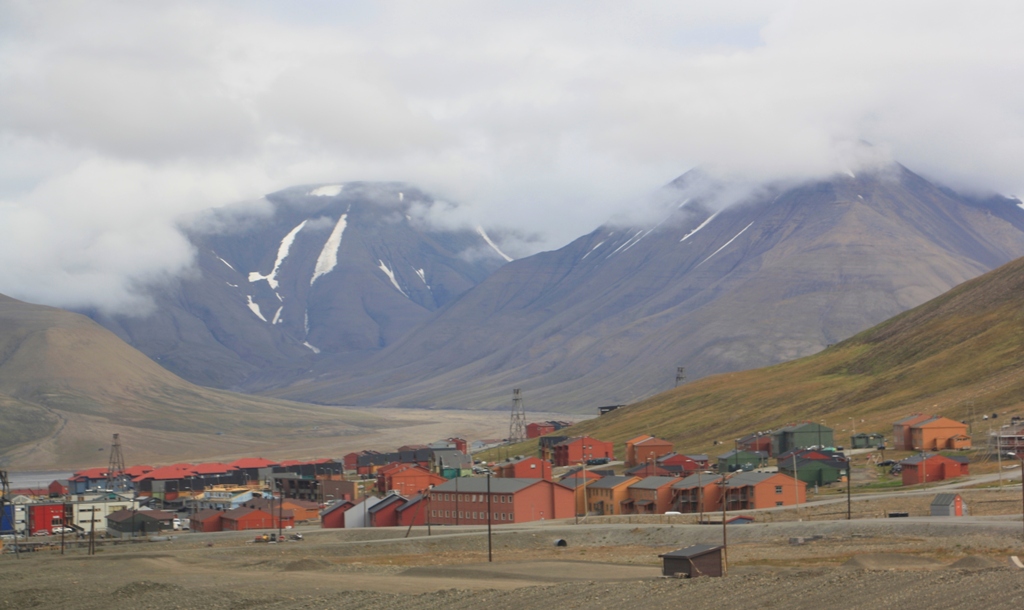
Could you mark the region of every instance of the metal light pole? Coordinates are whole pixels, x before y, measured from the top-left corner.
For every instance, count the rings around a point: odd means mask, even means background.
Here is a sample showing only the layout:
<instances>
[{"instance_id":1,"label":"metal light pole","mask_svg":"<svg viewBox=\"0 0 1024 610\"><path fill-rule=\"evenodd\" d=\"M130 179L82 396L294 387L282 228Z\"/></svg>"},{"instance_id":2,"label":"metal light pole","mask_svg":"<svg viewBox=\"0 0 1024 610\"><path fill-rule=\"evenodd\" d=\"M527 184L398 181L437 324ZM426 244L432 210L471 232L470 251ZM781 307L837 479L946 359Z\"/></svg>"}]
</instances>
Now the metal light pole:
<instances>
[{"instance_id":1,"label":"metal light pole","mask_svg":"<svg viewBox=\"0 0 1024 610\"><path fill-rule=\"evenodd\" d=\"M848 512L847 519L852 521L852 501L851 497L852 465L852 456L846 457L847 465L847 496Z\"/></svg>"}]
</instances>

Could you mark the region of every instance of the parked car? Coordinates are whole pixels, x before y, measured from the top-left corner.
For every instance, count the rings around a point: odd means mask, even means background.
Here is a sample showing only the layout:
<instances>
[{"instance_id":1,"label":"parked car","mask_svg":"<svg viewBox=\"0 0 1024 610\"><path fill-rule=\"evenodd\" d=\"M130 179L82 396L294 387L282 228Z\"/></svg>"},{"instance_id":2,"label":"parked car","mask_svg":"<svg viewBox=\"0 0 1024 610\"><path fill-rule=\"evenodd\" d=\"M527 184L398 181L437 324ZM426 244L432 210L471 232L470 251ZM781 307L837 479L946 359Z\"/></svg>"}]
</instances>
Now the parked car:
<instances>
[{"instance_id":1,"label":"parked car","mask_svg":"<svg viewBox=\"0 0 1024 610\"><path fill-rule=\"evenodd\" d=\"M586 463L588 465L601 465L609 463L610 459L606 457L601 458L595 458L587 460Z\"/></svg>"},{"instance_id":2,"label":"parked car","mask_svg":"<svg viewBox=\"0 0 1024 610\"><path fill-rule=\"evenodd\" d=\"M50 531L45 529L41 529L36 531L31 535L36 536L46 536L50 535Z\"/></svg>"},{"instance_id":3,"label":"parked car","mask_svg":"<svg viewBox=\"0 0 1024 610\"><path fill-rule=\"evenodd\" d=\"M885 460L883 461L878 463L877 466L880 467L887 467L892 466L897 463L893 460Z\"/></svg>"},{"instance_id":4,"label":"parked car","mask_svg":"<svg viewBox=\"0 0 1024 610\"><path fill-rule=\"evenodd\" d=\"M64 526L54 526L51 531L55 534L66 533L66 534L70 533L74 533L74 529L70 527Z\"/></svg>"}]
</instances>

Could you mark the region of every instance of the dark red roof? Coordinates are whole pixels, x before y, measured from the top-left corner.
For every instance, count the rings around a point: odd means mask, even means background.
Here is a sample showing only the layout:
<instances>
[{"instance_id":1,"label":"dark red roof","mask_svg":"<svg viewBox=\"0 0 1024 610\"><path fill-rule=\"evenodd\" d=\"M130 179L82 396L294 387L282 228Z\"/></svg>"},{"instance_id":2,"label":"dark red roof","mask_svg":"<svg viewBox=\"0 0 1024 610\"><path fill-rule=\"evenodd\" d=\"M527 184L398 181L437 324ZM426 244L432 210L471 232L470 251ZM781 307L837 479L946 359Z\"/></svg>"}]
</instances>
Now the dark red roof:
<instances>
[{"instance_id":1,"label":"dark red roof","mask_svg":"<svg viewBox=\"0 0 1024 610\"><path fill-rule=\"evenodd\" d=\"M89 479L103 479L107 478L107 468L91 468L84 470L75 472L73 477L70 479L75 481Z\"/></svg>"}]
</instances>

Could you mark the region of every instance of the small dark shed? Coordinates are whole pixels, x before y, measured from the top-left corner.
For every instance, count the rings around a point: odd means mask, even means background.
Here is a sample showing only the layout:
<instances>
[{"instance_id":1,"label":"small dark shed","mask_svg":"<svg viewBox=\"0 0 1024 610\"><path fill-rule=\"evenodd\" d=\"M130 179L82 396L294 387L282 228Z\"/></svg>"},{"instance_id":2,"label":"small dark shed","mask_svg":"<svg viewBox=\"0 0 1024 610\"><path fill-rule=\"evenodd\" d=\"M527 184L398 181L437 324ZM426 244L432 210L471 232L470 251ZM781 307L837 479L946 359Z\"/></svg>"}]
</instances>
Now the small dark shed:
<instances>
[{"instance_id":1,"label":"small dark shed","mask_svg":"<svg viewBox=\"0 0 1024 610\"><path fill-rule=\"evenodd\" d=\"M670 576L681 574L688 578L703 576L722 577L722 546L701 544L688 547L667 553L659 556L663 559L663 575Z\"/></svg>"},{"instance_id":2,"label":"small dark shed","mask_svg":"<svg viewBox=\"0 0 1024 610\"><path fill-rule=\"evenodd\" d=\"M967 505L959 494L950 493L937 494L930 506L930 512L931 516L967 516L969 513Z\"/></svg>"}]
</instances>

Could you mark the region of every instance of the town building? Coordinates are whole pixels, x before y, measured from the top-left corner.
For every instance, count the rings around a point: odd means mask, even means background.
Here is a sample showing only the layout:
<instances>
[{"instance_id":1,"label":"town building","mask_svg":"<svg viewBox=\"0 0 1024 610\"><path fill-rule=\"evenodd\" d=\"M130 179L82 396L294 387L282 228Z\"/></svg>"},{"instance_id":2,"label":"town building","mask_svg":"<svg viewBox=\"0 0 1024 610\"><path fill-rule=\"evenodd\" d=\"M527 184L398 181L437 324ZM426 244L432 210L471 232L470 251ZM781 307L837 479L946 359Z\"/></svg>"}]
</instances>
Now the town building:
<instances>
[{"instance_id":1,"label":"town building","mask_svg":"<svg viewBox=\"0 0 1024 610\"><path fill-rule=\"evenodd\" d=\"M382 493L393 492L408 497L423 492L431 487L444 483L447 479L422 467L412 464L392 464L378 470L377 477L377 490Z\"/></svg>"},{"instance_id":2,"label":"town building","mask_svg":"<svg viewBox=\"0 0 1024 610\"><path fill-rule=\"evenodd\" d=\"M663 576L670 576L682 575L687 578L694 578L702 576L720 577L723 575L722 546L701 544L659 555L663 560Z\"/></svg>"},{"instance_id":3,"label":"town building","mask_svg":"<svg viewBox=\"0 0 1024 610\"><path fill-rule=\"evenodd\" d=\"M957 456L949 457L938 454L929 454L923 453L900 461L901 467L902 485L906 486L940 481L967 475L969 474L969 459L963 456Z\"/></svg>"},{"instance_id":4,"label":"town building","mask_svg":"<svg viewBox=\"0 0 1024 610\"><path fill-rule=\"evenodd\" d=\"M626 441L625 446L626 457L625 458L625 464L630 467L649 462L653 462L660 457L673 452L673 444L669 441L648 435L642 435Z\"/></svg>"},{"instance_id":5,"label":"town building","mask_svg":"<svg viewBox=\"0 0 1024 610\"><path fill-rule=\"evenodd\" d=\"M806 483L780 473L742 472L727 478L724 483L724 499L726 511L761 509L806 503Z\"/></svg>"},{"instance_id":6,"label":"town building","mask_svg":"<svg viewBox=\"0 0 1024 610\"><path fill-rule=\"evenodd\" d=\"M777 456L793 449L814 447L819 448L832 447L834 443L833 436L833 429L815 422L805 422L797 424L791 424L775 430L771 434L771 455Z\"/></svg>"},{"instance_id":7,"label":"town building","mask_svg":"<svg viewBox=\"0 0 1024 610\"><path fill-rule=\"evenodd\" d=\"M874 448L884 446L885 442L883 435L878 433L859 433L851 436L851 449Z\"/></svg>"},{"instance_id":8,"label":"town building","mask_svg":"<svg viewBox=\"0 0 1024 610\"><path fill-rule=\"evenodd\" d=\"M398 509L408 501L406 497L396 494L390 494L370 508L368 514L371 527L393 527L398 526Z\"/></svg>"},{"instance_id":9,"label":"town building","mask_svg":"<svg viewBox=\"0 0 1024 610\"><path fill-rule=\"evenodd\" d=\"M402 527L408 527L414 525L423 525L427 524L429 503L428 496L421 494L416 494L396 509L397 517L397 524Z\"/></svg>"},{"instance_id":10,"label":"town building","mask_svg":"<svg viewBox=\"0 0 1024 610\"><path fill-rule=\"evenodd\" d=\"M707 468L706 459L703 466L691 457L673 452L660 457L656 462L659 467L677 476L685 477L698 471Z\"/></svg>"},{"instance_id":11,"label":"town building","mask_svg":"<svg viewBox=\"0 0 1024 610\"><path fill-rule=\"evenodd\" d=\"M663 514L672 509L673 501L673 485L682 479L672 476L649 476L627 487L627 497L622 506L624 514Z\"/></svg>"},{"instance_id":12,"label":"town building","mask_svg":"<svg viewBox=\"0 0 1024 610\"><path fill-rule=\"evenodd\" d=\"M728 472L733 472L739 470L747 470L747 471L766 466L768 462L768 453L757 451L733 450L721 455L717 456L718 471L723 473Z\"/></svg>"},{"instance_id":13,"label":"town building","mask_svg":"<svg viewBox=\"0 0 1024 610\"><path fill-rule=\"evenodd\" d=\"M911 433L911 427L916 424L922 422L931 418L932 416L916 413L899 420L893 424L894 449L898 451L909 451L913 449Z\"/></svg>"},{"instance_id":14,"label":"town building","mask_svg":"<svg viewBox=\"0 0 1024 610\"><path fill-rule=\"evenodd\" d=\"M721 488L720 483L723 476L699 472L682 479L672 485L674 511L685 513L697 513L721 510Z\"/></svg>"},{"instance_id":15,"label":"town building","mask_svg":"<svg viewBox=\"0 0 1024 610\"><path fill-rule=\"evenodd\" d=\"M646 462L628 469L623 472L623 476L637 476L642 478L656 476L663 476L672 477L676 474L654 462Z\"/></svg>"},{"instance_id":16,"label":"town building","mask_svg":"<svg viewBox=\"0 0 1024 610\"><path fill-rule=\"evenodd\" d=\"M211 508L201 510L193 514L190 519L190 530L196 532L219 532L223 530L222 517L225 511Z\"/></svg>"},{"instance_id":17,"label":"town building","mask_svg":"<svg viewBox=\"0 0 1024 610\"><path fill-rule=\"evenodd\" d=\"M344 522L343 527L346 529L351 529L371 526L369 515L369 509L381 501L380 498L373 496L367 496L344 511Z\"/></svg>"},{"instance_id":18,"label":"town building","mask_svg":"<svg viewBox=\"0 0 1024 610\"><path fill-rule=\"evenodd\" d=\"M503 478L539 478L547 480L552 480L552 470L551 463L536 457L530 456L517 456L517 457L506 461L497 463L494 468L494 473L496 477Z\"/></svg>"},{"instance_id":19,"label":"town building","mask_svg":"<svg viewBox=\"0 0 1024 610\"><path fill-rule=\"evenodd\" d=\"M968 507L960 494L954 493L942 493L936 495L930 506L930 516L968 516L969 512Z\"/></svg>"},{"instance_id":20,"label":"town building","mask_svg":"<svg viewBox=\"0 0 1024 610\"><path fill-rule=\"evenodd\" d=\"M746 451L755 452L759 451L771 455L772 449L771 443L772 439L771 433L756 432L742 437L737 440L737 448Z\"/></svg>"},{"instance_id":21,"label":"town building","mask_svg":"<svg viewBox=\"0 0 1024 610\"><path fill-rule=\"evenodd\" d=\"M595 475L593 479L580 476L574 477L566 477L561 479L558 484L574 491L574 500L576 515L581 516L587 514L587 496L586 487L603 477Z\"/></svg>"},{"instance_id":22,"label":"town building","mask_svg":"<svg viewBox=\"0 0 1024 610\"><path fill-rule=\"evenodd\" d=\"M616 515L623 514L623 503L629 499L629 486L642 480L638 477L620 476L607 476L587 486L587 514L606 515Z\"/></svg>"},{"instance_id":23,"label":"town building","mask_svg":"<svg viewBox=\"0 0 1024 610\"><path fill-rule=\"evenodd\" d=\"M256 508L244 506L222 513L222 525L223 531L240 531L258 529L276 529L294 526L294 517L290 510L276 510L272 513Z\"/></svg>"},{"instance_id":24,"label":"town building","mask_svg":"<svg viewBox=\"0 0 1024 610\"><path fill-rule=\"evenodd\" d=\"M489 495L487 478L474 477L449 481L432 489L430 504L430 523L444 525L482 525L488 523L488 500L490 504L491 524L505 524L573 517L573 491L564 486L542 479L510 478L491 478Z\"/></svg>"},{"instance_id":25,"label":"town building","mask_svg":"<svg viewBox=\"0 0 1024 610\"><path fill-rule=\"evenodd\" d=\"M124 538L124 537L143 536L158 534L162 531L173 530L173 522L176 517L173 513L156 510L123 510L112 513L106 517L107 521L106 533L108 536Z\"/></svg>"},{"instance_id":26,"label":"town building","mask_svg":"<svg viewBox=\"0 0 1024 610\"><path fill-rule=\"evenodd\" d=\"M572 425L572 422L551 420L543 422L532 422L526 425L526 429L527 439L536 438L559 431Z\"/></svg>"},{"instance_id":27,"label":"town building","mask_svg":"<svg viewBox=\"0 0 1024 610\"><path fill-rule=\"evenodd\" d=\"M934 451L946 449L955 450L971 448L971 440L967 433L968 429L967 424L939 416L935 416L916 423L910 426L911 448L916 451Z\"/></svg>"},{"instance_id":28,"label":"town building","mask_svg":"<svg viewBox=\"0 0 1024 610\"><path fill-rule=\"evenodd\" d=\"M331 528L336 529L345 527L345 512L357 504L351 500L339 500L331 503L320 512L321 528Z\"/></svg>"},{"instance_id":29,"label":"town building","mask_svg":"<svg viewBox=\"0 0 1024 610\"><path fill-rule=\"evenodd\" d=\"M587 436L579 436L562 441L553 447L554 461L555 466L567 466L581 464L589 460L600 459L614 460L614 451L612 443L603 441Z\"/></svg>"}]
</instances>

